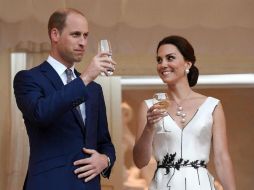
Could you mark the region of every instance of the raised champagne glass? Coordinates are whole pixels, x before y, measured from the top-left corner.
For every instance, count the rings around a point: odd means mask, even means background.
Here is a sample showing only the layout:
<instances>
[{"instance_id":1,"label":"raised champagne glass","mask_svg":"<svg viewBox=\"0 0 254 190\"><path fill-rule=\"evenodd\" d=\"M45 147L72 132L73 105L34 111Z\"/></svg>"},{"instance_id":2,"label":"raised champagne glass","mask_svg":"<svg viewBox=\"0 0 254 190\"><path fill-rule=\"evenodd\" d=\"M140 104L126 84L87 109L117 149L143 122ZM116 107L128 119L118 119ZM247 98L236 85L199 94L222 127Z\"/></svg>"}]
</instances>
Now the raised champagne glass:
<instances>
[{"instance_id":1,"label":"raised champagne glass","mask_svg":"<svg viewBox=\"0 0 254 190\"><path fill-rule=\"evenodd\" d=\"M100 40L98 44L98 52L101 53L101 52L111 54L109 55L108 55L111 60L112 52L112 50L111 45L109 40L105 39L101 40ZM107 71L107 76L109 76L113 75L113 71L112 69L108 69ZM104 76L106 75L106 73L102 72L101 75Z\"/></svg>"},{"instance_id":2,"label":"raised champagne glass","mask_svg":"<svg viewBox=\"0 0 254 190\"><path fill-rule=\"evenodd\" d=\"M169 99L167 93L157 93L153 95L153 104L158 106L159 108L160 109L167 110L170 104ZM165 130L164 121L164 116L162 119L162 125L164 130Z\"/></svg>"}]
</instances>

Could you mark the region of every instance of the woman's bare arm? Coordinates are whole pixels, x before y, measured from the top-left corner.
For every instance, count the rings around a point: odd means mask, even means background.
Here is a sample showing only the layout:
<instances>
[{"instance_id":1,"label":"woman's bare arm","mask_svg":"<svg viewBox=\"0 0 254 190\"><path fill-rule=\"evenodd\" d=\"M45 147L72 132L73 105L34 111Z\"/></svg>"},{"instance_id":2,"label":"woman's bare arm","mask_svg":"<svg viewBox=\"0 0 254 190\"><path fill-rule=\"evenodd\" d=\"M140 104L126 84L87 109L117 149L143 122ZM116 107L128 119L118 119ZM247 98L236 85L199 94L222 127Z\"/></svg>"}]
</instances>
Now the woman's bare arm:
<instances>
[{"instance_id":1,"label":"woman's bare arm","mask_svg":"<svg viewBox=\"0 0 254 190\"><path fill-rule=\"evenodd\" d=\"M145 102L142 102L139 112L138 117L138 126L136 134L136 140L133 151L134 162L138 168L142 168L148 164L151 158L152 154L152 147L153 137L155 133L155 123L156 123L163 118L166 114L166 110L160 109L159 105L154 105L149 108L147 106Z\"/></svg>"},{"instance_id":2,"label":"woman's bare arm","mask_svg":"<svg viewBox=\"0 0 254 190\"><path fill-rule=\"evenodd\" d=\"M232 163L229 152L228 147L226 131L226 124L224 112L221 103L219 103L214 112L213 136L213 137L214 159L216 172L222 185L224 189L225 190L235 190L236 188L234 175Z\"/></svg>"}]
</instances>

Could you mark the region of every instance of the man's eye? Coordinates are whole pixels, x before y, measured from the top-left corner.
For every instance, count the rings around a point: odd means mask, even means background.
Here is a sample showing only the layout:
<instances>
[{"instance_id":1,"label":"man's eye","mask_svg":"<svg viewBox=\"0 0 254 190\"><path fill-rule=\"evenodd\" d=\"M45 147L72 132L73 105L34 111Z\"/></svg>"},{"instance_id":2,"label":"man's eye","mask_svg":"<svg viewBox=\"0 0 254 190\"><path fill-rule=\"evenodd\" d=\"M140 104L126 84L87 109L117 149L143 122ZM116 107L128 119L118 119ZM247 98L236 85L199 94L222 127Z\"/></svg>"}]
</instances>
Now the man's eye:
<instances>
[{"instance_id":1,"label":"man's eye","mask_svg":"<svg viewBox=\"0 0 254 190\"><path fill-rule=\"evenodd\" d=\"M88 36L88 33L86 33L83 35L86 40Z\"/></svg>"},{"instance_id":2,"label":"man's eye","mask_svg":"<svg viewBox=\"0 0 254 190\"><path fill-rule=\"evenodd\" d=\"M71 35L74 37L79 37L80 35L80 33L72 33Z\"/></svg>"}]
</instances>

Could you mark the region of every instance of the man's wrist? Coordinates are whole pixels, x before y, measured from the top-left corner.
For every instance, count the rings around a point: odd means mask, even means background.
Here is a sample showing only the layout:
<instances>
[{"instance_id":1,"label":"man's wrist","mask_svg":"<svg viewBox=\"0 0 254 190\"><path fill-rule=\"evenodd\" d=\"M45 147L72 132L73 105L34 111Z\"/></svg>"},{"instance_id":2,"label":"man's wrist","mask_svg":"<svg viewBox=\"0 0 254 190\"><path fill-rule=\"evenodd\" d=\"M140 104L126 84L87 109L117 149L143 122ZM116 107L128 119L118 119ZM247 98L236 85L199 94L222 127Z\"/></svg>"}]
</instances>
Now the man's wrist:
<instances>
[{"instance_id":1,"label":"man's wrist","mask_svg":"<svg viewBox=\"0 0 254 190\"><path fill-rule=\"evenodd\" d=\"M111 165L111 161L109 157L106 155L105 154L107 161L107 166L101 173L102 176L106 178L107 176L107 174L106 174L109 169Z\"/></svg>"},{"instance_id":2,"label":"man's wrist","mask_svg":"<svg viewBox=\"0 0 254 190\"><path fill-rule=\"evenodd\" d=\"M87 85L92 81L88 79L87 75L81 74L80 77L86 86Z\"/></svg>"}]
</instances>

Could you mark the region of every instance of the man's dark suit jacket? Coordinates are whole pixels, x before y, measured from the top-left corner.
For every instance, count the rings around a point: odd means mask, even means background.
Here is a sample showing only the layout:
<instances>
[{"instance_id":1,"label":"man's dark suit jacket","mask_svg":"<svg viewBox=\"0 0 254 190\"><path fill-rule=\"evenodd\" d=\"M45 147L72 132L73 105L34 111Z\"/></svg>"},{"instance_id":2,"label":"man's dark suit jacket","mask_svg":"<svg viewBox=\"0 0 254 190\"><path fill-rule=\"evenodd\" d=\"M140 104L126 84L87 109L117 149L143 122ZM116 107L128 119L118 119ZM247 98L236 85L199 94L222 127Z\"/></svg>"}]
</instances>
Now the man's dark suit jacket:
<instances>
[{"instance_id":1,"label":"man's dark suit jacket","mask_svg":"<svg viewBox=\"0 0 254 190\"><path fill-rule=\"evenodd\" d=\"M82 80L78 77L66 85L62 83L61 79L57 73L49 63L45 61L44 63L30 70L22 71L18 72L14 80L14 91L17 104L23 115L29 139L30 149L30 156L28 169L26 179L24 186L24 190L95 190L100 189L100 175L86 183L82 179L78 179L74 172L77 167L73 166L74 161L90 156L82 152L83 147L96 150L100 153L105 154L111 159L111 167L104 173L108 178L115 160L115 150L110 137L108 129L105 104L102 89L99 84L92 82L85 86ZM85 125L76 108L81 102L85 102L86 116Z\"/></svg>"}]
</instances>

